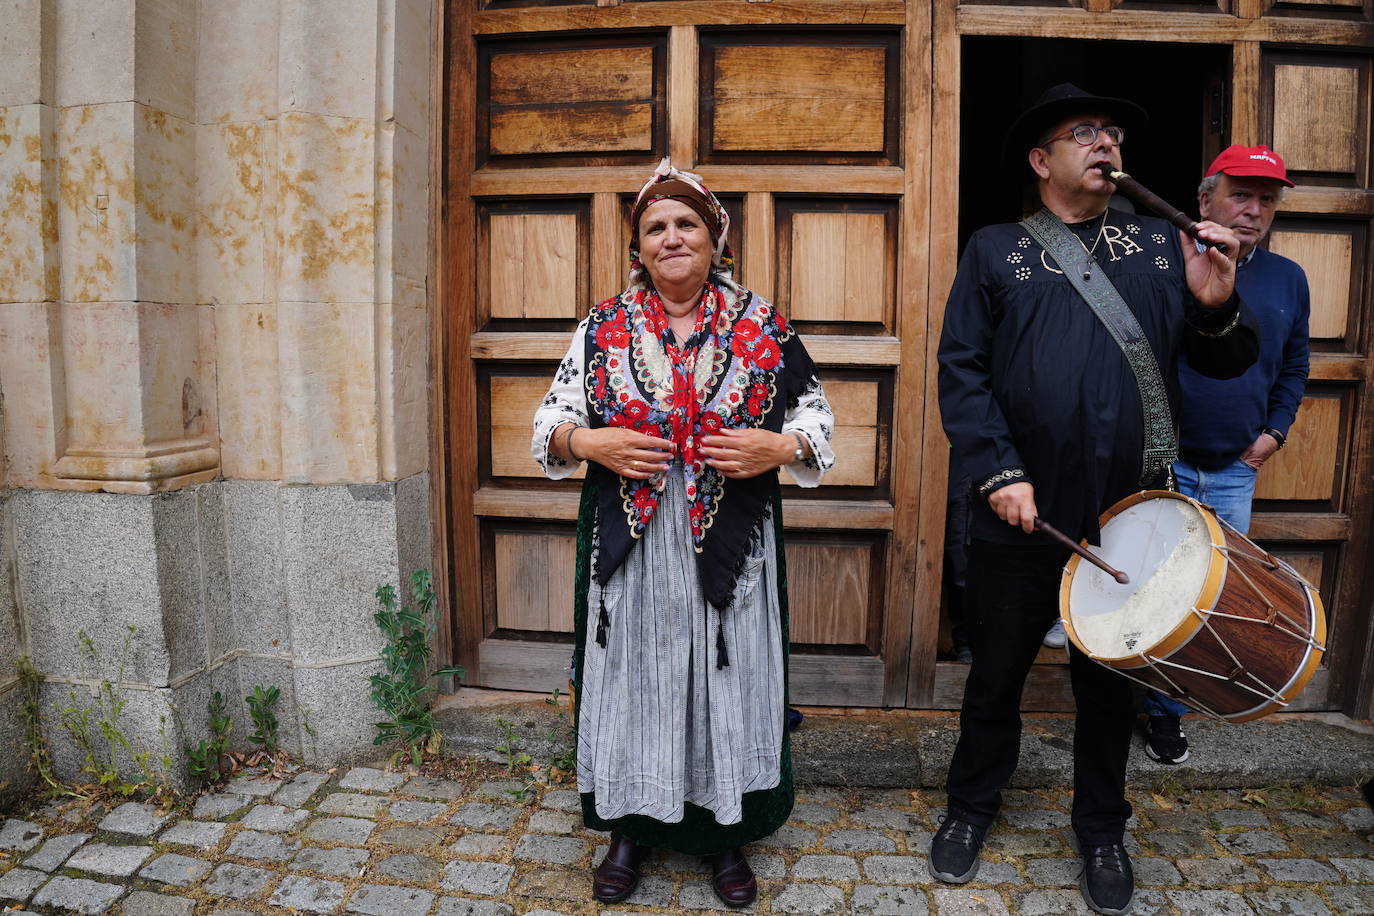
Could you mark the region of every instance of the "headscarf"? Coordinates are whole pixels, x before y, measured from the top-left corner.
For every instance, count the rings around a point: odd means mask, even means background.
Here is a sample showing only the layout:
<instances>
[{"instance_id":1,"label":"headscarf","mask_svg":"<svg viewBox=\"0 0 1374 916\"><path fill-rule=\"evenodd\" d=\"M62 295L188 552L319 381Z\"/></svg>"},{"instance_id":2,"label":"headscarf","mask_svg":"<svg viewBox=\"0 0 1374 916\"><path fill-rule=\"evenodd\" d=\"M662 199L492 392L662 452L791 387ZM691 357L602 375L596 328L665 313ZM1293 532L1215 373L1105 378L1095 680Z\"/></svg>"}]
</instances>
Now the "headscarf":
<instances>
[{"instance_id":1,"label":"headscarf","mask_svg":"<svg viewBox=\"0 0 1374 916\"><path fill-rule=\"evenodd\" d=\"M651 204L664 199L678 200L693 209L702 219L713 241L712 268L718 282L722 280L733 286L734 257L726 239L730 224L729 214L696 174L675 169L666 156L637 195L630 213L631 242L630 247L630 285L647 281L647 274L639 255L639 225L642 214Z\"/></svg>"},{"instance_id":2,"label":"headscarf","mask_svg":"<svg viewBox=\"0 0 1374 916\"><path fill-rule=\"evenodd\" d=\"M591 310L585 338L585 388L591 426L621 426L674 441L683 463L692 539L705 595L712 605L723 610L730 604L738 577L762 529L776 485L776 472L745 479L729 479L706 463L698 448L700 439L724 428L781 430L784 414L815 381L814 366L793 329L769 302L738 285L733 278L733 260L726 239L729 215L697 176L673 168L666 158L639 194L632 212L636 216L657 199L680 199L696 212L709 214L708 228L715 227L713 257L693 332L679 349L650 277L632 243L629 287ZM595 463L589 467L588 486L596 487L599 524L596 575L603 587L654 516L667 475L644 480L624 478ZM603 644L607 621L603 607L597 641Z\"/></svg>"}]
</instances>

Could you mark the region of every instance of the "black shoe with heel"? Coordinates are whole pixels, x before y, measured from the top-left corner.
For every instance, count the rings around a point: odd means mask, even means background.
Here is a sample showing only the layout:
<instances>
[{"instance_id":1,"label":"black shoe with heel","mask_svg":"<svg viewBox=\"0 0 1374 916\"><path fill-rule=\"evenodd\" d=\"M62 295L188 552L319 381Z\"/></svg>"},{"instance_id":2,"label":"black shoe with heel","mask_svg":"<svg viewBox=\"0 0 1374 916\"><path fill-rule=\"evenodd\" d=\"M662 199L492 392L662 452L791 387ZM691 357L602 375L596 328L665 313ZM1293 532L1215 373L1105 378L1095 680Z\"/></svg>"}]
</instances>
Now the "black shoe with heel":
<instances>
[{"instance_id":1,"label":"black shoe with heel","mask_svg":"<svg viewBox=\"0 0 1374 916\"><path fill-rule=\"evenodd\" d=\"M593 877L593 895L596 900L605 903L614 903L622 901L631 895L638 885L640 866L650 847L638 845L613 832L610 846L605 857L595 870Z\"/></svg>"},{"instance_id":2,"label":"black shoe with heel","mask_svg":"<svg viewBox=\"0 0 1374 916\"><path fill-rule=\"evenodd\" d=\"M757 898L757 882L754 874L746 859L738 848L709 858L712 868L712 888L720 900L730 907L745 907Z\"/></svg>"}]
</instances>

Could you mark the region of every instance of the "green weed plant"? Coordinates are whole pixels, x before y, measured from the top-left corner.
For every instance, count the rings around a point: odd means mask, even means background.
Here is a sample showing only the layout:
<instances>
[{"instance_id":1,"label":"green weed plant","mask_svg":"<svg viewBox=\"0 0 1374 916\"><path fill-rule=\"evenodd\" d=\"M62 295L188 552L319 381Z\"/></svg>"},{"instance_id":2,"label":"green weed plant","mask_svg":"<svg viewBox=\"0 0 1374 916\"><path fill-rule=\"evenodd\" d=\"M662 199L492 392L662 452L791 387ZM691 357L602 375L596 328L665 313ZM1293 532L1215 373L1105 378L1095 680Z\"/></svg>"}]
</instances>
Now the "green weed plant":
<instances>
[{"instance_id":1,"label":"green weed plant","mask_svg":"<svg viewBox=\"0 0 1374 916\"><path fill-rule=\"evenodd\" d=\"M430 672L431 641L436 627L432 617L435 601L431 576L428 570L418 570L410 576L412 607L399 602L395 586L383 585L374 592L379 605L373 619L387 642L381 651L383 671L369 677L372 701L386 718L376 724L375 746L399 740L403 747L392 756L393 764L404 756L417 766L424 758L438 754L442 739L432 708L435 691L431 679L448 676L462 678L463 667L453 666Z\"/></svg>"},{"instance_id":2,"label":"green weed plant","mask_svg":"<svg viewBox=\"0 0 1374 916\"><path fill-rule=\"evenodd\" d=\"M260 746L262 753L270 757L276 757L279 752L279 722L276 712L276 706L280 698L280 688L274 685L266 687L260 684L253 687L253 692L245 698L255 730L249 737L250 741Z\"/></svg>"},{"instance_id":3,"label":"green weed plant","mask_svg":"<svg viewBox=\"0 0 1374 916\"><path fill-rule=\"evenodd\" d=\"M221 780L230 771L225 765L232 732L232 717L228 715L225 701L220 691L215 691L208 703L208 720L211 733L210 739L201 739L196 746L186 745L184 749L186 756L188 773L193 777L200 778L213 785Z\"/></svg>"},{"instance_id":4,"label":"green weed plant","mask_svg":"<svg viewBox=\"0 0 1374 916\"><path fill-rule=\"evenodd\" d=\"M79 673L82 678L99 678L91 701L78 697L74 685L67 688L67 704L58 709L58 721L80 752L82 763L79 771L94 778L97 786L117 796L128 797L144 791L169 802L175 794L170 785L171 756L167 749L166 720L161 716L159 730L163 752L155 758L153 752L132 740L125 731L121 720L128 701L117 685L122 683L137 627L128 625L113 679L103 674L103 665L93 640L84 630L77 633L81 660ZM121 752L131 760L138 769L141 779L127 780L120 775L118 758Z\"/></svg>"}]
</instances>

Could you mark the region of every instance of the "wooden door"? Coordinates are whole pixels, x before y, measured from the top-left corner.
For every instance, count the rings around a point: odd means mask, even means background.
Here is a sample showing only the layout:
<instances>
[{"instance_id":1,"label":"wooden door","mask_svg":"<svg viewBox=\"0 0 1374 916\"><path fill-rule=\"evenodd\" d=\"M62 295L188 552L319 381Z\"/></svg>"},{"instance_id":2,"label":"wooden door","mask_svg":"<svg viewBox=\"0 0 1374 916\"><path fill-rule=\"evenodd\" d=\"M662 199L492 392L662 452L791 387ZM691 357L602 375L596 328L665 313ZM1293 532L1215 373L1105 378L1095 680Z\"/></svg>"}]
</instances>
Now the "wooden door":
<instances>
[{"instance_id":1,"label":"wooden door","mask_svg":"<svg viewBox=\"0 0 1374 916\"><path fill-rule=\"evenodd\" d=\"M662 156L699 173L731 211L740 278L791 317L819 365L837 420L835 448L840 460L819 491L784 485L793 649L792 701L828 705L905 705L912 668L933 665L933 642L923 656L911 650L913 616L934 611L938 577L924 558L920 528L926 410L929 77L928 8L885 0L752 3L744 0L570 3L560 0L451 0L446 9L444 282L451 544L459 655L471 685L543 691L565 683L569 664L577 481L545 481L529 456L530 420L577 323L591 304L620 290L627 277L625 207ZM943 454L933 475L937 526L943 501Z\"/></svg>"},{"instance_id":2,"label":"wooden door","mask_svg":"<svg viewBox=\"0 0 1374 916\"><path fill-rule=\"evenodd\" d=\"M1329 647L1324 666L1294 706L1306 709L1341 709L1364 718L1374 712L1374 655L1371 650L1371 520L1374 514L1374 404L1372 400L1374 328L1374 171L1371 167L1371 78L1374 7L1368 0L1094 0L1060 4L935 1L935 130L942 136L959 136L961 43L968 36L1157 43L1159 68L1205 52L1171 53L1169 47L1223 48L1229 58L1226 111L1219 143L1268 144L1284 156L1297 187L1288 192L1267 244L1304 267L1312 288L1312 363L1310 383L1287 446L1260 472L1251 537L1294 565L1320 588L1328 615ZM956 186L935 184L932 193L931 291L947 290L955 268L959 197ZM1154 81L1154 73L1107 67L1082 75L1082 84L1105 93L1133 97L1130 82ZM1064 708L1071 708L1058 671L1039 670L1028 693L1044 708L1053 708L1056 689ZM1198 150L1183 146L1171 154L1194 158L1199 176L1218 145L1209 138ZM956 676L943 665L935 699L949 699ZM1209 92L1206 78L1198 79L1198 93ZM1209 99L1206 108L1214 117L1218 107Z\"/></svg>"},{"instance_id":3,"label":"wooden door","mask_svg":"<svg viewBox=\"0 0 1374 916\"><path fill-rule=\"evenodd\" d=\"M1370 163L1371 54L1367 46L1346 52L1297 46L1245 49L1259 58L1253 93L1246 93L1254 140L1280 151L1297 186L1287 194L1271 233L1269 248L1300 263L1307 274L1311 292L1312 370L1303 403L1284 449L1260 471L1253 535L1318 583L1327 605L1330 649L1323 675L1303 699L1310 706L1359 708L1369 716L1369 681L1360 688L1360 667L1368 662L1371 504L1374 500L1374 405L1371 400L1374 293L1371 289L1371 222L1374 218L1374 175Z\"/></svg>"}]
</instances>

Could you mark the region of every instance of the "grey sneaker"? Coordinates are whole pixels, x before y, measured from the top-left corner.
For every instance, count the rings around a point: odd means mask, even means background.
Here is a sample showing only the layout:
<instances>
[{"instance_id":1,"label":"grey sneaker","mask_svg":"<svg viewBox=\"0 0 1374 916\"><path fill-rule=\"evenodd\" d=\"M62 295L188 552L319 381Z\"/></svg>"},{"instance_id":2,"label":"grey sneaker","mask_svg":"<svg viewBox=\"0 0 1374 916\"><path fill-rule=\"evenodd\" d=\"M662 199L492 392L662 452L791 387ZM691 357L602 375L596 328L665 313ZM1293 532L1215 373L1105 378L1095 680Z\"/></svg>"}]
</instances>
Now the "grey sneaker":
<instances>
[{"instance_id":1,"label":"grey sneaker","mask_svg":"<svg viewBox=\"0 0 1374 916\"><path fill-rule=\"evenodd\" d=\"M1172 715L1150 715L1147 722L1145 749L1150 758L1164 764L1180 764L1187 760L1190 755L1188 740L1182 730L1180 718Z\"/></svg>"},{"instance_id":2,"label":"grey sneaker","mask_svg":"<svg viewBox=\"0 0 1374 916\"><path fill-rule=\"evenodd\" d=\"M986 830L959 818L947 815L932 840L928 860L928 868L932 877L945 883L960 884L969 882L976 876L980 863L979 856Z\"/></svg>"},{"instance_id":3,"label":"grey sneaker","mask_svg":"<svg viewBox=\"0 0 1374 916\"><path fill-rule=\"evenodd\" d=\"M1067 643L1067 637L1062 620L1057 619L1052 626L1046 633L1042 641L1044 646L1051 648L1060 649L1064 648Z\"/></svg>"}]
</instances>

